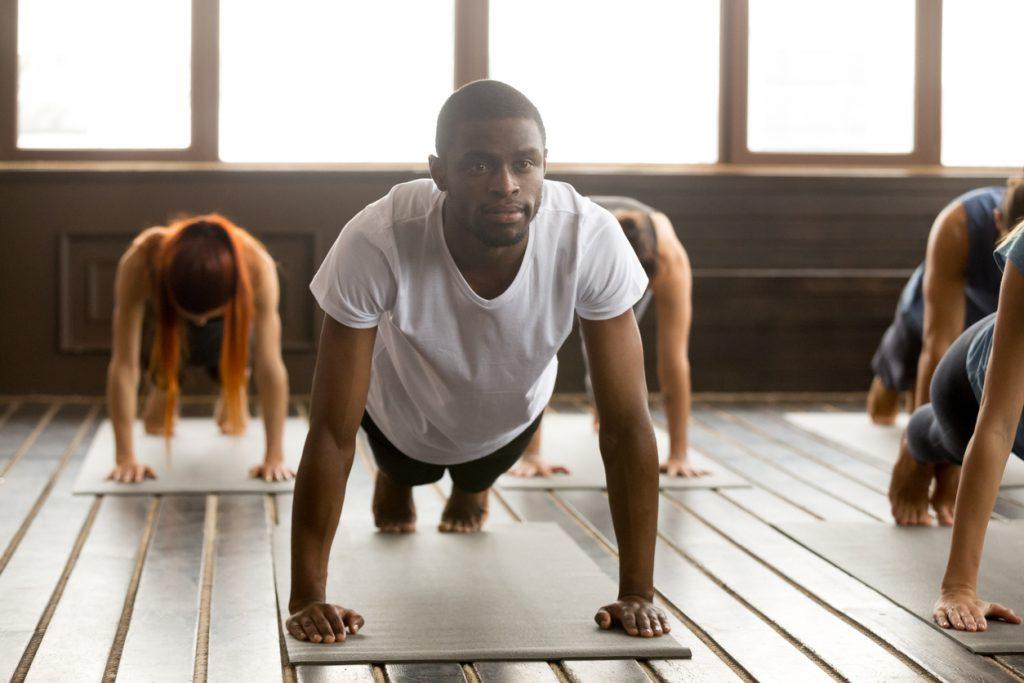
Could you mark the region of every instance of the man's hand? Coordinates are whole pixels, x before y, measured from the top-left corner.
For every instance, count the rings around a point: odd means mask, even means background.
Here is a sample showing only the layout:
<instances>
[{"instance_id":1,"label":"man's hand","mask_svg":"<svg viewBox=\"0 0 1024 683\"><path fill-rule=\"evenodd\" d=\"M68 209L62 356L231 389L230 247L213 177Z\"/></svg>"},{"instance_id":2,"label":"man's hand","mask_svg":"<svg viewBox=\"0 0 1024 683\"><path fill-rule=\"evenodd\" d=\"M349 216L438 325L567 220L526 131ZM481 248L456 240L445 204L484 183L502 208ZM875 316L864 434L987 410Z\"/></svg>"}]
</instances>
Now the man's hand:
<instances>
[{"instance_id":1,"label":"man's hand","mask_svg":"<svg viewBox=\"0 0 1024 683\"><path fill-rule=\"evenodd\" d=\"M639 596L624 596L615 602L601 608L595 616L595 620L601 629L607 630L613 628L616 624L621 625L628 635L636 637L658 637L670 632L671 628L667 617L663 611L649 600Z\"/></svg>"},{"instance_id":2,"label":"man's hand","mask_svg":"<svg viewBox=\"0 0 1024 683\"><path fill-rule=\"evenodd\" d=\"M933 608L933 618L941 628L973 632L987 630L987 618L989 617L1012 624L1020 624L1022 620L1010 609L998 603L992 603L979 599L973 591L959 591L957 592L944 592Z\"/></svg>"},{"instance_id":3,"label":"man's hand","mask_svg":"<svg viewBox=\"0 0 1024 683\"><path fill-rule=\"evenodd\" d=\"M541 458L524 456L519 462L508 471L509 475L517 477L549 477L555 474L570 474L570 470L566 467L562 465L550 464Z\"/></svg>"},{"instance_id":4,"label":"man's hand","mask_svg":"<svg viewBox=\"0 0 1024 683\"><path fill-rule=\"evenodd\" d=\"M355 611L347 609L339 605L316 601L307 604L299 610L293 612L285 624L287 631L298 640L316 643L326 643L343 642L346 638L346 630L351 634L356 634L365 623L363 617Z\"/></svg>"},{"instance_id":5,"label":"man's hand","mask_svg":"<svg viewBox=\"0 0 1024 683\"><path fill-rule=\"evenodd\" d=\"M151 478L156 479L155 473L151 467L147 465L139 463L133 459L132 460L117 464L106 478L107 480L111 480L122 483L141 483L144 479Z\"/></svg>"},{"instance_id":6,"label":"man's hand","mask_svg":"<svg viewBox=\"0 0 1024 683\"><path fill-rule=\"evenodd\" d=\"M702 470L693 466L688 462L687 458L684 454L682 457L671 456L664 462L660 464L660 472L666 474L671 478L679 477L688 478L694 478L704 476L708 474L707 470Z\"/></svg>"},{"instance_id":7,"label":"man's hand","mask_svg":"<svg viewBox=\"0 0 1024 683\"><path fill-rule=\"evenodd\" d=\"M295 472L288 467L281 459L267 458L262 464L256 465L249 469L249 478L261 478L266 482L288 481L295 477Z\"/></svg>"}]
</instances>

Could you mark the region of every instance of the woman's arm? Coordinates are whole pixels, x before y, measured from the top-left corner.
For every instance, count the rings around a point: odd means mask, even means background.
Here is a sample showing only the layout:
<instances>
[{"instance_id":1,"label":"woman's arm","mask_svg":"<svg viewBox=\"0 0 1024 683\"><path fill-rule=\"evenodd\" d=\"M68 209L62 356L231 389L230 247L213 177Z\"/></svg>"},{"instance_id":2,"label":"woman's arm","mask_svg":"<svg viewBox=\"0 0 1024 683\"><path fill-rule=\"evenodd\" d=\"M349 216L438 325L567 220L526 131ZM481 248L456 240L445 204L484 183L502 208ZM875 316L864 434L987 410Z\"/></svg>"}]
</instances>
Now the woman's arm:
<instances>
[{"instance_id":1,"label":"woman's arm","mask_svg":"<svg viewBox=\"0 0 1024 683\"><path fill-rule=\"evenodd\" d=\"M977 595L977 583L985 535L1007 460L1012 447L1024 404L1024 276L1011 262L1007 262L1003 277L992 348L977 425L967 449L956 501L953 534L949 559L942 585L942 594L934 609L934 619L945 628L973 631L987 629L986 617L993 617L1020 624L1020 619L1004 606L980 600Z\"/></svg>"},{"instance_id":2,"label":"woman's arm","mask_svg":"<svg viewBox=\"0 0 1024 683\"><path fill-rule=\"evenodd\" d=\"M275 261L261 249L256 252L257 259L254 298L255 310L254 323L255 347L254 372L265 430L266 448L264 462L250 469L250 476L261 477L268 481L291 479L295 474L284 465L283 437L284 420L287 414L288 392L288 378L281 351L281 323L278 310L279 300L279 284Z\"/></svg>"}]
</instances>

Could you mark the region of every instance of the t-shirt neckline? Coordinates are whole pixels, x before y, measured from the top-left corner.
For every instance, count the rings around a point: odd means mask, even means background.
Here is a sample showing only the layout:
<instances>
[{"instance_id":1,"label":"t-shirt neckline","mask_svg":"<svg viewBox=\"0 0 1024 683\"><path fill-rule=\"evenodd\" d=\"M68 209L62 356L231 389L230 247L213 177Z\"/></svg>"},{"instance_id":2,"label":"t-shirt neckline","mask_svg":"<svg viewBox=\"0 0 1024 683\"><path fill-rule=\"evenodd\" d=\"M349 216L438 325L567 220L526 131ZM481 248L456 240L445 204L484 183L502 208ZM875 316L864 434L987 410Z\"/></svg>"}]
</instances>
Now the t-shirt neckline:
<instances>
[{"instance_id":1,"label":"t-shirt neckline","mask_svg":"<svg viewBox=\"0 0 1024 683\"><path fill-rule=\"evenodd\" d=\"M467 298L480 307L491 308L498 306L514 297L518 289L522 288L522 282L526 280L528 272L532 265L532 253L535 245L533 219L528 226L527 243L523 258L514 279L502 293L492 299L483 298L473 290L458 267L448 247L443 228L443 207L447 192L440 192L432 208L430 219L443 256L442 256L451 277L456 281L457 285Z\"/></svg>"}]
</instances>

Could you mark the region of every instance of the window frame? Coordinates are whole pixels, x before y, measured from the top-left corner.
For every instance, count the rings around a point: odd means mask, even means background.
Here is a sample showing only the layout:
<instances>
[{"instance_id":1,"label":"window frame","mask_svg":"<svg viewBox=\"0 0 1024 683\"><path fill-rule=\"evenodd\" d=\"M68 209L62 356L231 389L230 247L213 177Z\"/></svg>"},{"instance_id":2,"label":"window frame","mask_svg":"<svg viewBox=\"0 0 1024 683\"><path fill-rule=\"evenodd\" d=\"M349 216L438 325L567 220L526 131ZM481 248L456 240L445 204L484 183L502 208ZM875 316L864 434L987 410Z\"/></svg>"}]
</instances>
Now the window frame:
<instances>
[{"instance_id":1,"label":"window frame","mask_svg":"<svg viewBox=\"0 0 1024 683\"><path fill-rule=\"evenodd\" d=\"M957 168L941 166L942 0L916 0L914 149L907 154L781 153L750 152L747 143L747 112L749 0L721 0L720 40L718 162L714 164L558 164L567 168L598 170L633 169L642 172L733 170L742 168L789 167L926 167L945 170ZM0 162L89 161L199 162L220 166L238 166L218 159L219 92L219 0L192 0L191 146L180 150L139 149L117 150L45 150L17 148L17 0L0 0ZM490 0L454 0L454 88L489 74L488 13ZM319 164L266 164L276 166L345 168L391 168L392 164L368 163L327 163Z\"/></svg>"}]
</instances>

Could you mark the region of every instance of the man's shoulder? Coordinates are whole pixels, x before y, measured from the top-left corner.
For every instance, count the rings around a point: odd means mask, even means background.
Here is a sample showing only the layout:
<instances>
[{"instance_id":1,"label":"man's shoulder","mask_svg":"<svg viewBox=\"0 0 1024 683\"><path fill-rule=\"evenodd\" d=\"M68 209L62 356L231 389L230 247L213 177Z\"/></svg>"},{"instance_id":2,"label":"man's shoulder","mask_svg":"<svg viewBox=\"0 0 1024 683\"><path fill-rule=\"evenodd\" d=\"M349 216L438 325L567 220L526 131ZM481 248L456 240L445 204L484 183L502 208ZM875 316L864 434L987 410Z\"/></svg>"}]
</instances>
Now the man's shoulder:
<instances>
[{"instance_id":1,"label":"man's shoulder","mask_svg":"<svg viewBox=\"0 0 1024 683\"><path fill-rule=\"evenodd\" d=\"M582 195L569 183L559 181L545 180L543 187L543 194L539 213L543 213L549 219L568 221L581 226L595 223L595 218L605 217L614 220L608 211L587 197Z\"/></svg>"},{"instance_id":2,"label":"man's shoulder","mask_svg":"<svg viewBox=\"0 0 1024 683\"><path fill-rule=\"evenodd\" d=\"M345 230L362 234L374 242L392 239L396 228L425 219L440 193L433 181L428 178L410 181L393 186L387 194L364 208L345 226Z\"/></svg>"}]
</instances>

